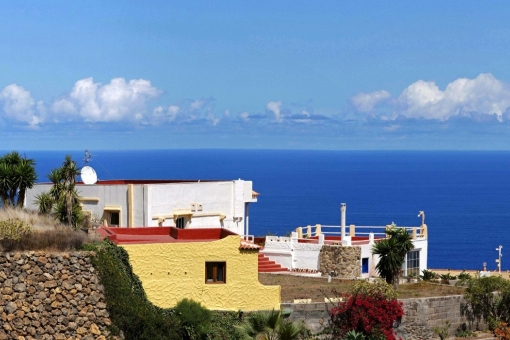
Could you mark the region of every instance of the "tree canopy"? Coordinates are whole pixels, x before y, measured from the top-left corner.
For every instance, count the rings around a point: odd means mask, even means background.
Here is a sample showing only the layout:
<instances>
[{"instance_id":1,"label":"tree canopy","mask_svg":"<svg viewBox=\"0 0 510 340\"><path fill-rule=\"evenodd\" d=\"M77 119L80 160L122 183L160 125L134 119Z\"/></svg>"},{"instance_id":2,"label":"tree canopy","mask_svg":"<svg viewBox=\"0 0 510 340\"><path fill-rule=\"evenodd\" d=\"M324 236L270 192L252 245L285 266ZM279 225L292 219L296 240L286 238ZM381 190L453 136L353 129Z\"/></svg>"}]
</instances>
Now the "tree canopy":
<instances>
[{"instance_id":1,"label":"tree canopy","mask_svg":"<svg viewBox=\"0 0 510 340\"><path fill-rule=\"evenodd\" d=\"M35 167L35 161L22 156L15 150L0 157L0 195L3 206L11 206L22 207L24 204L26 190L33 187L37 178Z\"/></svg>"},{"instance_id":2,"label":"tree canopy","mask_svg":"<svg viewBox=\"0 0 510 340\"><path fill-rule=\"evenodd\" d=\"M81 209L78 199L78 193L75 186L76 182L76 176L80 175L80 170L75 161L73 161L71 156L67 155L61 167L57 168L51 170L47 177L53 184L49 192L43 192L36 197L36 201L39 207L40 213L48 213L53 212L59 221L66 223L76 229L83 219L83 215Z\"/></svg>"},{"instance_id":3,"label":"tree canopy","mask_svg":"<svg viewBox=\"0 0 510 340\"><path fill-rule=\"evenodd\" d=\"M407 253L414 248L411 235L407 232L405 228L397 228L394 224L393 227L386 230L386 233L388 237L375 243L372 249L373 254L381 256L376 266L376 270L380 273L378 274L385 279L387 283L392 284L395 289L398 289L398 283L401 269Z\"/></svg>"}]
</instances>

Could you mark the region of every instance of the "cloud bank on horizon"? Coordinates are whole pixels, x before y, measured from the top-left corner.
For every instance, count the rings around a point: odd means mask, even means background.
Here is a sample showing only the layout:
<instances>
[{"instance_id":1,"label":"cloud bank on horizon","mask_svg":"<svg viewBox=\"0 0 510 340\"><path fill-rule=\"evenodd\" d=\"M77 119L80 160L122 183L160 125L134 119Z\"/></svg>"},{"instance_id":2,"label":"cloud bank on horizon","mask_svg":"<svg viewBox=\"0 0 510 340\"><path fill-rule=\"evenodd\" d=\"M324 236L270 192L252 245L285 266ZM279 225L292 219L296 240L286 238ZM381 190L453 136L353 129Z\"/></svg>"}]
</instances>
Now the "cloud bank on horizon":
<instances>
[{"instance_id":1,"label":"cloud bank on horizon","mask_svg":"<svg viewBox=\"0 0 510 340\"><path fill-rule=\"evenodd\" d=\"M459 117L476 120L493 119L502 122L510 120L510 85L497 79L491 74L481 74L474 79L460 78L453 81L442 91L434 81L419 80L411 84L395 97L384 89L369 93L359 93L350 98L351 108L337 108L337 114L317 114L311 105L289 104L285 106L282 100L271 100L261 107L261 111L244 111L233 115L227 107L222 114L215 113L214 98L186 99L165 105L151 105L151 101L157 99L164 91L153 86L149 80L114 78L107 84L96 82L91 77L78 80L69 92L48 103L33 98L29 90L20 85L12 84L5 86L0 92L0 119L36 130L42 126L64 124L71 122L94 124L106 124L127 123L137 126L156 126L168 124L202 124L215 126L228 123L253 124L264 122L273 124L294 123L300 124L339 123L347 119L363 121L369 118L382 122L388 122L406 120L422 120L443 122ZM398 130L398 124L384 125L384 130L389 132Z\"/></svg>"},{"instance_id":2,"label":"cloud bank on horizon","mask_svg":"<svg viewBox=\"0 0 510 340\"><path fill-rule=\"evenodd\" d=\"M457 117L467 117L474 118L482 115L494 117L501 122L510 118L509 112L510 104L510 85L498 80L491 74L481 74L474 79L460 78L449 83L443 91L432 81L419 80L409 86L397 97L392 97L390 93L384 90L377 91L370 93L360 93L351 98L352 103L358 112L377 115L382 120L395 120L400 117L409 118L444 121ZM387 106L390 110L378 115L377 107Z\"/></svg>"}]
</instances>

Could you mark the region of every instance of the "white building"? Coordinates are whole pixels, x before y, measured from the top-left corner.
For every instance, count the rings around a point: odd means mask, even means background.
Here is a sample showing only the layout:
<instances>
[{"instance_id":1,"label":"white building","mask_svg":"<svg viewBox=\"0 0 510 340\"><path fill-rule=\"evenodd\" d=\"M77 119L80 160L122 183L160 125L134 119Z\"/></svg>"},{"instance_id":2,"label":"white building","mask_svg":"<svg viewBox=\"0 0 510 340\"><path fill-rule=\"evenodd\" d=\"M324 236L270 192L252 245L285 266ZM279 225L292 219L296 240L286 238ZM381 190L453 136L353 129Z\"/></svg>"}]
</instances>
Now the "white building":
<instances>
[{"instance_id":1,"label":"white building","mask_svg":"<svg viewBox=\"0 0 510 340\"><path fill-rule=\"evenodd\" d=\"M87 185L80 183L76 185L80 202L84 211L88 212L93 216L101 219L106 226L131 227L160 226L174 226L180 228L225 228L241 235L249 234L249 203L257 202L258 193L252 191L252 182L243 180L225 181L143 180L114 180L112 181L99 181L95 184ZM51 183L35 184L32 189L27 190L25 204L28 209L37 209L35 199L38 194L50 191Z\"/></svg>"},{"instance_id":2,"label":"white building","mask_svg":"<svg viewBox=\"0 0 510 340\"><path fill-rule=\"evenodd\" d=\"M341 225L337 226L314 225L296 229L290 237L266 236L265 246L261 252L270 260L292 271L320 272L320 253L324 245L336 247L361 247L359 262L360 276L364 278L378 276L375 267L379 261L379 256L372 254L372 248L374 244L385 237L385 229L392 227L391 225L381 226L366 226L346 225L346 206L342 203L341 210ZM421 211L419 217L423 218L420 226L412 227L403 227L411 234L414 247L406 256L402 269L403 275L417 277L427 268L428 256L428 240L427 227L424 221L424 215ZM329 273L321 273L324 275Z\"/></svg>"}]
</instances>

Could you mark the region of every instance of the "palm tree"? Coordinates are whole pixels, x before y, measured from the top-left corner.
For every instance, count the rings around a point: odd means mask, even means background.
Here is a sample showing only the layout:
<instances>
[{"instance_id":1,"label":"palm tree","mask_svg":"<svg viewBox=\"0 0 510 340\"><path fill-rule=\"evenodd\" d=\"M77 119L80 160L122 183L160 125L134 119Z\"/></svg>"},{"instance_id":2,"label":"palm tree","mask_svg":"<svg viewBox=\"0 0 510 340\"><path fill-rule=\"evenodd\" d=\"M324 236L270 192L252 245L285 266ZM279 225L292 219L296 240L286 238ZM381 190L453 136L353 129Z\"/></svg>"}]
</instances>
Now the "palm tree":
<instances>
[{"instance_id":1,"label":"palm tree","mask_svg":"<svg viewBox=\"0 0 510 340\"><path fill-rule=\"evenodd\" d=\"M37 179L37 175L34 167L35 163L33 159L22 159L18 164L14 166L13 171L14 177L13 175L14 186L18 188L17 207L24 207L25 196L26 190L32 188L34 184Z\"/></svg>"},{"instance_id":2,"label":"palm tree","mask_svg":"<svg viewBox=\"0 0 510 340\"><path fill-rule=\"evenodd\" d=\"M61 167L51 170L47 177L53 184L52 188L50 189L49 193L45 193L36 198L36 201L39 206L39 212L48 211L48 198L51 198L51 206L53 209L57 219L68 224L74 228L77 228L83 217L81 211L78 199L78 193L75 188L76 176L80 174L79 169L76 164L72 159L70 155L67 155Z\"/></svg>"},{"instance_id":3,"label":"palm tree","mask_svg":"<svg viewBox=\"0 0 510 340\"><path fill-rule=\"evenodd\" d=\"M80 174L80 170L77 166L76 162L73 161L71 155L66 155L65 160L62 165L60 169L60 173L61 179L63 183L63 188L62 197L65 204L68 225L73 225L73 209L76 204L79 204L77 200L78 195L75 189L76 177Z\"/></svg>"},{"instance_id":4,"label":"palm tree","mask_svg":"<svg viewBox=\"0 0 510 340\"><path fill-rule=\"evenodd\" d=\"M9 195L9 191L11 187L12 178L11 174L12 172L10 167L3 160L3 158L0 158L0 197L2 201L2 203L4 207L10 205Z\"/></svg>"},{"instance_id":5,"label":"palm tree","mask_svg":"<svg viewBox=\"0 0 510 340\"><path fill-rule=\"evenodd\" d=\"M306 335L306 329L303 323L294 323L291 321L283 319L281 312L273 310L270 312L258 312L249 315L241 325L237 326L237 328L243 335L245 339L268 340L295 340Z\"/></svg>"},{"instance_id":6,"label":"palm tree","mask_svg":"<svg viewBox=\"0 0 510 340\"><path fill-rule=\"evenodd\" d=\"M27 188L32 188L37 178L35 167L35 163L33 159L22 158L18 152L14 151L0 157L0 195L4 207L10 205L20 207L24 205L25 194Z\"/></svg>"},{"instance_id":7,"label":"palm tree","mask_svg":"<svg viewBox=\"0 0 510 340\"><path fill-rule=\"evenodd\" d=\"M393 223L391 228L387 229L386 233L388 237L377 242L376 242L372 248L372 253L380 256L379 262L376 266L376 270L378 271L380 276L384 278L388 284L392 284L396 291L398 288L398 283L401 269L407 253L414 248L411 235L407 232L405 228L397 228Z\"/></svg>"}]
</instances>

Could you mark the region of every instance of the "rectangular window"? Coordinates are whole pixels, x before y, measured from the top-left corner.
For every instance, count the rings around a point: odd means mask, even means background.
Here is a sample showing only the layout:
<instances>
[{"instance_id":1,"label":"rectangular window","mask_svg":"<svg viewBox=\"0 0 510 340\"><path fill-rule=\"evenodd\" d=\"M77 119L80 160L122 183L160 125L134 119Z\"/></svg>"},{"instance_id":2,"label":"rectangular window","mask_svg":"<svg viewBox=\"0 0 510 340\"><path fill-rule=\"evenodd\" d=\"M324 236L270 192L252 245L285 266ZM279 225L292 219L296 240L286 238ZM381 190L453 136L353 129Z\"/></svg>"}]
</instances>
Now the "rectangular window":
<instances>
[{"instance_id":1,"label":"rectangular window","mask_svg":"<svg viewBox=\"0 0 510 340\"><path fill-rule=\"evenodd\" d=\"M407 276L411 276L418 277L420 274L420 251L412 251L407 254L407 259L406 263L407 269Z\"/></svg>"},{"instance_id":2,"label":"rectangular window","mask_svg":"<svg viewBox=\"0 0 510 340\"><path fill-rule=\"evenodd\" d=\"M211 284L212 283L226 283L226 262L206 262L205 269L205 283Z\"/></svg>"},{"instance_id":3,"label":"rectangular window","mask_svg":"<svg viewBox=\"0 0 510 340\"><path fill-rule=\"evenodd\" d=\"M362 274L368 274L369 270L369 258L362 258Z\"/></svg>"},{"instance_id":4,"label":"rectangular window","mask_svg":"<svg viewBox=\"0 0 510 340\"><path fill-rule=\"evenodd\" d=\"M121 206L106 205L104 208L103 213L103 217L102 217L104 225L107 227L119 227L122 225Z\"/></svg>"}]
</instances>

